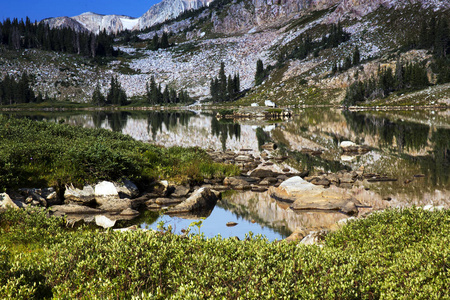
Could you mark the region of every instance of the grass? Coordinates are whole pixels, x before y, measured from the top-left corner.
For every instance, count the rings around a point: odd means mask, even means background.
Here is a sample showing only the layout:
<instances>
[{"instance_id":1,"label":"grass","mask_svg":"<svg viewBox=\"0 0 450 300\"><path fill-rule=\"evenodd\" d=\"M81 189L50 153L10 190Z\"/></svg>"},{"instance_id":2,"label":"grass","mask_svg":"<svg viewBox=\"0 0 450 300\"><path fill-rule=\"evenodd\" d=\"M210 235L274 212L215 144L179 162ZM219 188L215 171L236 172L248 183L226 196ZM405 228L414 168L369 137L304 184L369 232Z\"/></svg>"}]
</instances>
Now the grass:
<instances>
[{"instance_id":1,"label":"grass","mask_svg":"<svg viewBox=\"0 0 450 300\"><path fill-rule=\"evenodd\" d=\"M239 173L238 167L213 163L205 151L198 148L184 148L178 147L164 148L137 141L123 134L102 129L88 129L62 124L57 124L50 122L43 122L0 116L0 189L24 187L45 187L52 186L61 187L69 183L77 185L96 182L100 180L119 180L123 178L129 178L144 186L157 178L163 178L181 182L191 181L200 183L205 177L222 176L227 176Z\"/></svg>"},{"instance_id":2,"label":"grass","mask_svg":"<svg viewBox=\"0 0 450 300\"><path fill-rule=\"evenodd\" d=\"M250 234L246 241L218 238L206 239L201 233L184 237L178 236L166 231L140 231L118 232L99 230L89 230L85 227L67 230L63 219L47 218L43 210L8 210L0 216L0 299L66 299L70 298L109 299L115 298L126 299L206 299L210 298L281 299L448 299L450 295L448 288L450 284L450 210L431 212L415 208L374 213L365 219L353 221L326 237L323 246L300 246L295 243L279 242L269 242L262 237L254 237Z\"/></svg>"}]
</instances>

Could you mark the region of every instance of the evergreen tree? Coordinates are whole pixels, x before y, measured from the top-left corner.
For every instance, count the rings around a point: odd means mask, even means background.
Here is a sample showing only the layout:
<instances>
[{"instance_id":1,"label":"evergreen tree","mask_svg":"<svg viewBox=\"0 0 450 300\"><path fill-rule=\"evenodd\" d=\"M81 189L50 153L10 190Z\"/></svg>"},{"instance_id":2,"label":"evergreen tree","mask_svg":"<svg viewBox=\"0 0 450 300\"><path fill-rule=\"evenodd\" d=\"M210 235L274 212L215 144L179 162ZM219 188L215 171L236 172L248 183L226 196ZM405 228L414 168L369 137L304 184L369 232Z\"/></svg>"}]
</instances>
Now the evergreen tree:
<instances>
[{"instance_id":1,"label":"evergreen tree","mask_svg":"<svg viewBox=\"0 0 450 300\"><path fill-rule=\"evenodd\" d=\"M164 49L169 47L168 34L165 32L164 32L161 38L161 48L163 48Z\"/></svg>"},{"instance_id":2,"label":"evergreen tree","mask_svg":"<svg viewBox=\"0 0 450 300\"><path fill-rule=\"evenodd\" d=\"M357 46L353 53L353 65L355 66L360 64L360 52L358 47Z\"/></svg>"},{"instance_id":3,"label":"evergreen tree","mask_svg":"<svg viewBox=\"0 0 450 300\"><path fill-rule=\"evenodd\" d=\"M103 106L106 104L106 100L104 96L101 92L100 86L98 82L94 90L92 98L92 104L96 106Z\"/></svg>"},{"instance_id":4,"label":"evergreen tree","mask_svg":"<svg viewBox=\"0 0 450 300\"><path fill-rule=\"evenodd\" d=\"M219 98L218 96L219 101L223 102L224 101L227 99L227 78L225 74L225 64L222 62L221 62L219 74L219 82L218 80L219 86Z\"/></svg>"},{"instance_id":5,"label":"evergreen tree","mask_svg":"<svg viewBox=\"0 0 450 300\"><path fill-rule=\"evenodd\" d=\"M257 86L261 84L263 82L265 75L263 63L261 59L258 59L256 67L255 80L255 86Z\"/></svg>"}]
</instances>

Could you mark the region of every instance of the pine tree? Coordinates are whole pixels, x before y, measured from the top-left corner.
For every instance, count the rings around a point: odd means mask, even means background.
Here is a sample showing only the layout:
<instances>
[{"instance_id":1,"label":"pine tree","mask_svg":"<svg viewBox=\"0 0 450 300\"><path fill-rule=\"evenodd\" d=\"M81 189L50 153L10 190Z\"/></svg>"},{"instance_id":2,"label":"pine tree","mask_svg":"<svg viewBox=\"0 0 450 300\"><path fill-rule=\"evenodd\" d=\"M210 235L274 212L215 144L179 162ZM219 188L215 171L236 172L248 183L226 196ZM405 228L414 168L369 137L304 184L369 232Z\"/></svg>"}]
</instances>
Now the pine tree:
<instances>
[{"instance_id":1,"label":"pine tree","mask_svg":"<svg viewBox=\"0 0 450 300\"><path fill-rule=\"evenodd\" d=\"M221 62L219 74L219 101L222 102L226 100L227 98L227 78L225 74L225 64L222 62Z\"/></svg>"},{"instance_id":2,"label":"pine tree","mask_svg":"<svg viewBox=\"0 0 450 300\"><path fill-rule=\"evenodd\" d=\"M265 75L263 63L261 59L258 59L256 67L255 80L255 86L257 86L261 84L263 82Z\"/></svg>"},{"instance_id":3,"label":"pine tree","mask_svg":"<svg viewBox=\"0 0 450 300\"><path fill-rule=\"evenodd\" d=\"M357 46L353 53L353 65L355 66L360 64L360 52L358 47Z\"/></svg>"},{"instance_id":4,"label":"pine tree","mask_svg":"<svg viewBox=\"0 0 450 300\"><path fill-rule=\"evenodd\" d=\"M164 49L169 47L168 34L165 32L163 32L163 34L161 38L161 43L160 47Z\"/></svg>"},{"instance_id":5,"label":"pine tree","mask_svg":"<svg viewBox=\"0 0 450 300\"><path fill-rule=\"evenodd\" d=\"M101 92L100 86L98 82L94 90L92 98L92 104L98 106L103 106L106 104L106 100L104 96Z\"/></svg>"}]
</instances>

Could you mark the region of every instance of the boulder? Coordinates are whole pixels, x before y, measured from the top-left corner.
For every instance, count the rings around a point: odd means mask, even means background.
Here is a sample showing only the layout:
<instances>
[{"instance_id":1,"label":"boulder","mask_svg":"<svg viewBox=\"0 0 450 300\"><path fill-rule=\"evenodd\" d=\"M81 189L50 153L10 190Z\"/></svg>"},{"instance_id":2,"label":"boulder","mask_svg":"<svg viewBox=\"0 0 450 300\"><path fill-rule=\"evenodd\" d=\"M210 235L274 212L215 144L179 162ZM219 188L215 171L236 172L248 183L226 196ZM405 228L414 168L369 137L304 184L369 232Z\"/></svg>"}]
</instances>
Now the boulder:
<instances>
[{"instance_id":1,"label":"boulder","mask_svg":"<svg viewBox=\"0 0 450 300\"><path fill-rule=\"evenodd\" d=\"M3 209L9 208L13 208L18 209L19 207L10 197L9 195L5 193L1 193L0 196L0 208L5 208Z\"/></svg>"},{"instance_id":2,"label":"boulder","mask_svg":"<svg viewBox=\"0 0 450 300\"><path fill-rule=\"evenodd\" d=\"M271 188L270 191L272 197L278 200L289 202L295 202L297 198L301 197L307 193L310 196L320 195L324 191L323 187L312 184L304 180L300 176L295 176L286 180L277 188Z\"/></svg>"},{"instance_id":3,"label":"boulder","mask_svg":"<svg viewBox=\"0 0 450 300\"><path fill-rule=\"evenodd\" d=\"M256 169L250 173L251 178L252 177L263 178L272 177L276 177L281 174L278 173L273 171L274 170L260 168L258 169Z\"/></svg>"},{"instance_id":4,"label":"boulder","mask_svg":"<svg viewBox=\"0 0 450 300\"><path fill-rule=\"evenodd\" d=\"M226 177L223 182L224 185L227 186L244 186L248 185L248 181L240 177Z\"/></svg>"},{"instance_id":5,"label":"boulder","mask_svg":"<svg viewBox=\"0 0 450 300\"><path fill-rule=\"evenodd\" d=\"M178 198L186 197L190 190L190 188L185 186L179 185L181 186L176 186L174 191L171 195L171 197Z\"/></svg>"},{"instance_id":6,"label":"boulder","mask_svg":"<svg viewBox=\"0 0 450 300\"><path fill-rule=\"evenodd\" d=\"M125 179L121 184L117 183L114 183L115 186L120 198L136 198L139 194L139 190L135 184L129 180Z\"/></svg>"},{"instance_id":7,"label":"boulder","mask_svg":"<svg viewBox=\"0 0 450 300\"><path fill-rule=\"evenodd\" d=\"M103 204L98 207L102 210L109 212L120 212L127 209L135 208L133 205L133 201L130 199L111 199L109 200L101 203Z\"/></svg>"},{"instance_id":8,"label":"boulder","mask_svg":"<svg viewBox=\"0 0 450 300\"><path fill-rule=\"evenodd\" d=\"M209 188L202 187L193 193L187 200L168 210L167 214L175 214L191 212L204 209L210 209L216 205L217 201L220 197L220 193L213 190Z\"/></svg>"},{"instance_id":9,"label":"boulder","mask_svg":"<svg viewBox=\"0 0 450 300\"><path fill-rule=\"evenodd\" d=\"M290 207L294 210L338 210L344 213L353 215L358 212L356 205L358 201L349 197L342 193L330 189L326 189L321 186L317 186L306 181L299 177L293 177L283 182L278 188L271 187L269 190L270 195L277 200L292 203Z\"/></svg>"},{"instance_id":10,"label":"boulder","mask_svg":"<svg viewBox=\"0 0 450 300\"><path fill-rule=\"evenodd\" d=\"M76 188L72 185L66 185L64 195L64 202L67 204L72 204L70 203L76 204L87 205L91 204L95 202L95 192L93 187L89 185L84 186L82 190Z\"/></svg>"},{"instance_id":11,"label":"boulder","mask_svg":"<svg viewBox=\"0 0 450 300\"><path fill-rule=\"evenodd\" d=\"M104 181L102 182L101 182L96 185L94 190L95 200L98 205L104 205L112 201L116 201L120 199L119 194L116 187L115 186L112 182Z\"/></svg>"}]
</instances>

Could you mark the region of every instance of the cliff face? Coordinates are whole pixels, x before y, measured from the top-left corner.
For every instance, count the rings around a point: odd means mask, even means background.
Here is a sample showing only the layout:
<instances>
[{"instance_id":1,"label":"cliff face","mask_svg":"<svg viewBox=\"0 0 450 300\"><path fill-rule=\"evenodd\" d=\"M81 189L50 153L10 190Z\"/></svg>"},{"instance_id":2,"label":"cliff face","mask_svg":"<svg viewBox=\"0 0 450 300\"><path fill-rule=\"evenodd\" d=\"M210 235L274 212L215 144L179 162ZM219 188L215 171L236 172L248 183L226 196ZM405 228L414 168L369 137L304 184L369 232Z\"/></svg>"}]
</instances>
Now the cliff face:
<instances>
[{"instance_id":1,"label":"cliff face","mask_svg":"<svg viewBox=\"0 0 450 300\"><path fill-rule=\"evenodd\" d=\"M194 10L210 4L213 0L164 0L159 3L153 6L143 15L139 19L139 29L143 29L165 21L171 19L175 18L185 11L190 10Z\"/></svg>"}]
</instances>

